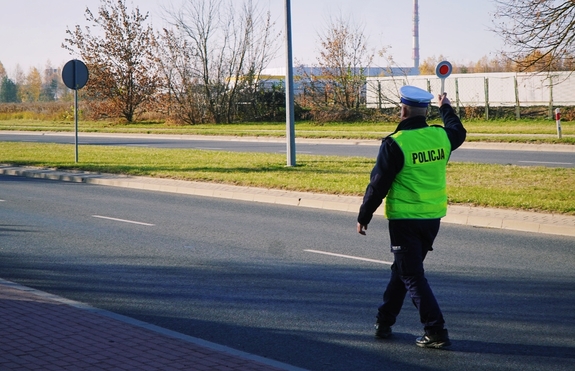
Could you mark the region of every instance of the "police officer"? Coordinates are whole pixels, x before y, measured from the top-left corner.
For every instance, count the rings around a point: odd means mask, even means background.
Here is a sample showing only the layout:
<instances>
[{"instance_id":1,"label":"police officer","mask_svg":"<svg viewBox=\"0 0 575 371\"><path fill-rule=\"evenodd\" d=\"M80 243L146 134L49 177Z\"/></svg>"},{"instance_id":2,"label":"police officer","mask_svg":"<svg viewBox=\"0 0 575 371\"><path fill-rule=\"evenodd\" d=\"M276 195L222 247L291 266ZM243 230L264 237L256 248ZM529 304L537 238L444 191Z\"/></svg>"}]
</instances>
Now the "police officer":
<instances>
[{"instance_id":1,"label":"police officer","mask_svg":"<svg viewBox=\"0 0 575 371\"><path fill-rule=\"evenodd\" d=\"M446 180L446 166L451 153L465 141L466 131L453 109L445 93L438 97L439 110L444 126L429 126L426 121L427 110L433 95L424 90L411 86L405 86L400 89L401 101L401 120L395 132L383 139L358 216L357 231L364 236L375 211L386 197L385 214L389 224L389 231L394 262L391 268L391 277L383 296L383 303L378 310L375 335L379 338L387 338L392 335L391 327L396 321L407 292L417 308L425 333L415 341L417 346L428 348L442 348L451 345L442 313L424 274L423 262L434 241L440 226L440 219L446 215L447 207Z\"/></svg>"}]
</instances>

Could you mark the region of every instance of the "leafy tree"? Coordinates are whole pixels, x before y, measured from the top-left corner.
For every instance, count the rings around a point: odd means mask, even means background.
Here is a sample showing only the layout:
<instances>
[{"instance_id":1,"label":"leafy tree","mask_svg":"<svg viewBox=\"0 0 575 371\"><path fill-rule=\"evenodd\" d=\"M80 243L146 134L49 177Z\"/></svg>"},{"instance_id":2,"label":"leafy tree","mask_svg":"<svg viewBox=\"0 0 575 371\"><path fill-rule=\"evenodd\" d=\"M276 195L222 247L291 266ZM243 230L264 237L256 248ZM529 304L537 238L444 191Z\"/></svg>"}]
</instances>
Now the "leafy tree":
<instances>
[{"instance_id":1,"label":"leafy tree","mask_svg":"<svg viewBox=\"0 0 575 371\"><path fill-rule=\"evenodd\" d=\"M97 35L92 34L90 27L81 28L78 24L73 30L67 29L67 37L62 47L73 53L78 53L89 69L90 79L86 89L87 96L95 100L107 102L111 113L123 117L131 123L143 105L153 99L160 85L160 78L157 73L156 58L154 52L156 41L152 26L147 21L149 14L143 15L137 7L130 12L127 7L125 0L102 0L96 17L87 7L85 14L86 20L98 31Z\"/></svg>"},{"instance_id":2,"label":"leafy tree","mask_svg":"<svg viewBox=\"0 0 575 371\"><path fill-rule=\"evenodd\" d=\"M473 67L474 74L475 73L483 73L496 72L491 68L489 59L487 56L483 56L482 58L477 61Z\"/></svg>"},{"instance_id":3,"label":"leafy tree","mask_svg":"<svg viewBox=\"0 0 575 371\"><path fill-rule=\"evenodd\" d=\"M42 89L42 81L40 73L36 67L32 67L29 72L25 79L25 83L22 87L20 93L22 101L27 102L35 102L39 101L40 96Z\"/></svg>"},{"instance_id":4,"label":"leafy tree","mask_svg":"<svg viewBox=\"0 0 575 371\"><path fill-rule=\"evenodd\" d=\"M509 58L502 55L499 55L499 56L493 59L491 63L493 71L496 72L508 72L517 71L517 65L510 59Z\"/></svg>"},{"instance_id":5,"label":"leafy tree","mask_svg":"<svg viewBox=\"0 0 575 371\"><path fill-rule=\"evenodd\" d=\"M421 64L420 62L419 70L421 75L435 75L436 73L436 68L438 64L446 59L443 55L439 55L439 57L434 56L426 58ZM453 70L456 70L457 67L453 61L452 64Z\"/></svg>"},{"instance_id":6,"label":"leafy tree","mask_svg":"<svg viewBox=\"0 0 575 371\"><path fill-rule=\"evenodd\" d=\"M566 65L572 65L573 56L575 52L575 1L525 0L496 0L497 5L494 23L496 32L502 37L505 43L509 48L504 54L516 62L520 70L526 70L532 67L540 71L550 71L557 67L553 65L562 59Z\"/></svg>"},{"instance_id":7,"label":"leafy tree","mask_svg":"<svg viewBox=\"0 0 575 371\"><path fill-rule=\"evenodd\" d=\"M51 101L55 101L56 99L57 94L58 90L58 81L55 79L50 79L50 80L44 83L43 83L41 92L40 97L40 101L50 102Z\"/></svg>"},{"instance_id":8,"label":"leafy tree","mask_svg":"<svg viewBox=\"0 0 575 371\"><path fill-rule=\"evenodd\" d=\"M5 75L2 77L2 81L0 87L0 102L7 103L17 103L21 101L18 94L18 87L9 77Z\"/></svg>"},{"instance_id":9,"label":"leafy tree","mask_svg":"<svg viewBox=\"0 0 575 371\"><path fill-rule=\"evenodd\" d=\"M422 75L433 75L435 74L435 70L437 63L437 61L435 57L428 57L420 63L419 68L419 73Z\"/></svg>"},{"instance_id":10,"label":"leafy tree","mask_svg":"<svg viewBox=\"0 0 575 371\"><path fill-rule=\"evenodd\" d=\"M64 95L65 90L61 77L61 69L53 67L50 61L47 61L44 71L42 82L42 90L40 96L40 101L54 101L60 97Z\"/></svg>"}]
</instances>

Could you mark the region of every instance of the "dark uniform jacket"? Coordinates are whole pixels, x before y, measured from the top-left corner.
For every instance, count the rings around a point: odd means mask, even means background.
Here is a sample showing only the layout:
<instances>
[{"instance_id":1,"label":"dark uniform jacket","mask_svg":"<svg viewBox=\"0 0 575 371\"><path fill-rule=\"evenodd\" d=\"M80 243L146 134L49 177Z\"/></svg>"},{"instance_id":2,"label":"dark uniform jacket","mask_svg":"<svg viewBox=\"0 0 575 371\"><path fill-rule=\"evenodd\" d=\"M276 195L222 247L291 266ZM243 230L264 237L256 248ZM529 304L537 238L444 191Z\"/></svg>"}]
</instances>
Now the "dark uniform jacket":
<instances>
[{"instance_id":1,"label":"dark uniform jacket","mask_svg":"<svg viewBox=\"0 0 575 371\"><path fill-rule=\"evenodd\" d=\"M371 173L370 182L366 190L360 210L358 218L358 222L363 225L367 226L371 220L375 211L379 207L386 196L397 174L402 170L404 163L404 155L398 144L394 140L390 135L382 141L376 163ZM466 137L466 131L457 115L449 104L444 104L440 109L440 114L444 124L444 128L451 144L451 151L457 149L464 141ZM404 120L400 122L395 132L403 130L418 129L428 127L425 116L416 116Z\"/></svg>"}]
</instances>

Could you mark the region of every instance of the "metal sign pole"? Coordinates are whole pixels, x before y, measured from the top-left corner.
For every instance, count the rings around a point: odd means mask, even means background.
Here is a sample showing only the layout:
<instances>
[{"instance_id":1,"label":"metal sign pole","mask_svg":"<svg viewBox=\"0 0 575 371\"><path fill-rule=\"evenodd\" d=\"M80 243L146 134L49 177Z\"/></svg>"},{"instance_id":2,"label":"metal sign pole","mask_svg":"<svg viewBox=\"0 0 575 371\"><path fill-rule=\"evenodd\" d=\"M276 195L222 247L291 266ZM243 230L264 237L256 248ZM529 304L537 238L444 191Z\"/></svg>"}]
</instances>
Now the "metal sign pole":
<instances>
[{"instance_id":1,"label":"metal sign pole","mask_svg":"<svg viewBox=\"0 0 575 371\"><path fill-rule=\"evenodd\" d=\"M557 132L557 136L560 140L562 138L561 119L561 115L560 110L558 107L555 111L556 123Z\"/></svg>"},{"instance_id":2,"label":"metal sign pole","mask_svg":"<svg viewBox=\"0 0 575 371\"><path fill-rule=\"evenodd\" d=\"M74 93L75 108L74 110L75 130L75 162L78 163L78 112L78 90L76 89L75 88Z\"/></svg>"},{"instance_id":3,"label":"metal sign pole","mask_svg":"<svg viewBox=\"0 0 575 371\"><path fill-rule=\"evenodd\" d=\"M65 64L62 70L62 79L65 85L70 89L74 90L74 111L75 133L75 162L78 163L78 115L79 117L78 108L78 90L85 86L89 78L89 73L87 67L83 62L74 59Z\"/></svg>"},{"instance_id":4,"label":"metal sign pole","mask_svg":"<svg viewBox=\"0 0 575 371\"><path fill-rule=\"evenodd\" d=\"M74 109L75 131L75 163L78 163L79 159L78 158L78 90L77 85L78 87L77 70L77 65L75 62L73 65L73 76L75 89L74 90Z\"/></svg>"}]
</instances>

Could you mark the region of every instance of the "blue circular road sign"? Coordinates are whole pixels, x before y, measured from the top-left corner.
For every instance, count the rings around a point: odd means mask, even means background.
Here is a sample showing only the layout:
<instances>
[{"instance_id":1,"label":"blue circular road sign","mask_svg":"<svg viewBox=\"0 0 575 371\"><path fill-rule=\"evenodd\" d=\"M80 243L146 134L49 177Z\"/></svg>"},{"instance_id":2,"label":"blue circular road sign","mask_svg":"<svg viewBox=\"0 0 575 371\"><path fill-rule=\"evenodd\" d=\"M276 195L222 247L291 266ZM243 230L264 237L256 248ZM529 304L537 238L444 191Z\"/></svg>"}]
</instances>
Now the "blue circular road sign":
<instances>
[{"instance_id":1,"label":"blue circular road sign","mask_svg":"<svg viewBox=\"0 0 575 371\"><path fill-rule=\"evenodd\" d=\"M63 68L62 73L62 78L65 85L69 88L74 90L78 90L85 86L87 82L89 77L89 73L87 67L82 61L74 59L67 62Z\"/></svg>"}]
</instances>

